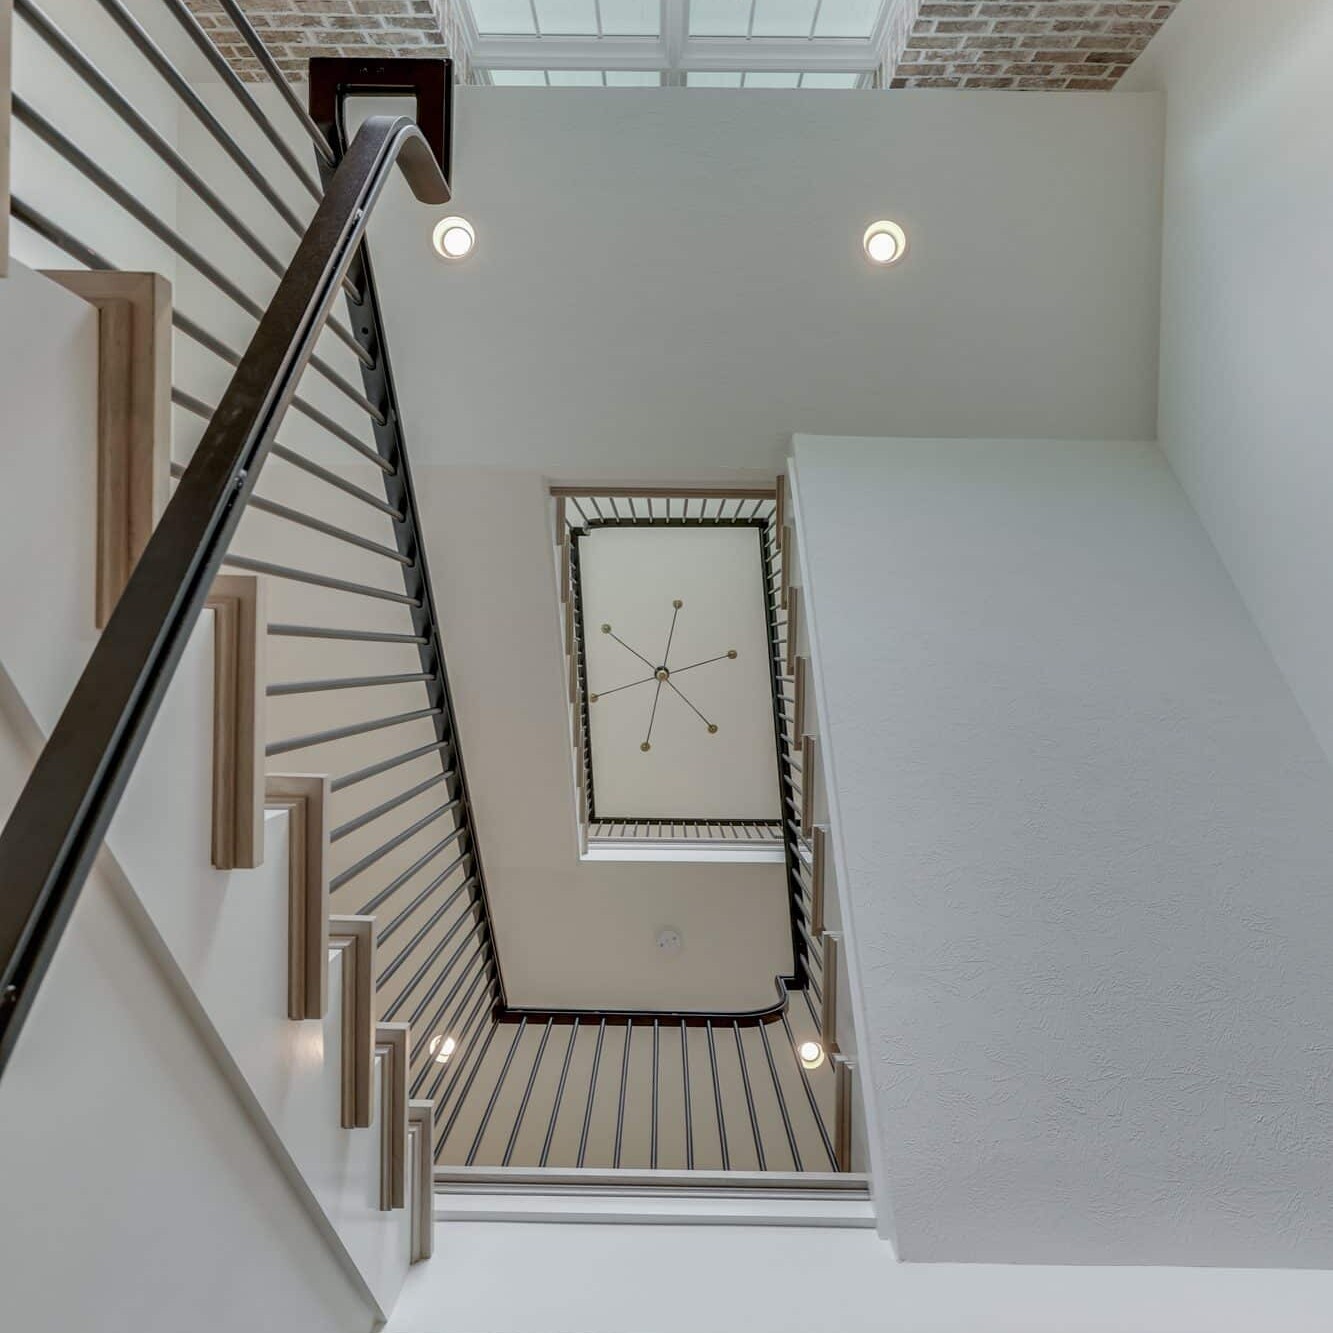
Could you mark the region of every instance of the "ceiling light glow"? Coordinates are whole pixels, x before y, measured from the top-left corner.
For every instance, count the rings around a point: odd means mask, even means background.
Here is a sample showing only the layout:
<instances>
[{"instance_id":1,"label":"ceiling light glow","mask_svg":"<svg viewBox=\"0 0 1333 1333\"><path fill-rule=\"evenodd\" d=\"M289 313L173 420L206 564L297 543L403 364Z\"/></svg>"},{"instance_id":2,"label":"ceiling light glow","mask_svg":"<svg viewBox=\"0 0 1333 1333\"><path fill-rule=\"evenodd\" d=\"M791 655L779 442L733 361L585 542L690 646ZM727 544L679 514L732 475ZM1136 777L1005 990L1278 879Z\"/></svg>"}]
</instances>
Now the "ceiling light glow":
<instances>
[{"instance_id":1,"label":"ceiling light glow","mask_svg":"<svg viewBox=\"0 0 1333 1333\"><path fill-rule=\"evenodd\" d=\"M873 223L867 228L863 236L863 249L868 259L877 266L888 266L900 259L905 252L907 244L906 235L899 225L889 220L881 220Z\"/></svg>"},{"instance_id":2,"label":"ceiling light glow","mask_svg":"<svg viewBox=\"0 0 1333 1333\"><path fill-rule=\"evenodd\" d=\"M825 1057L825 1052L823 1047L818 1041L808 1040L798 1046L797 1053L802 1065L807 1069L816 1069L823 1064Z\"/></svg>"},{"instance_id":3,"label":"ceiling light glow","mask_svg":"<svg viewBox=\"0 0 1333 1333\"><path fill-rule=\"evenodd\" d=\"M467 257L475 247L476 239L475 229L469 221L459 216L451 216L441 219L435 226L432 238L434 247L441 257L450 260L457 260Z\"/></svg>"},{"instance_id":4,"label":"ceiling light glow","mask_svg":"<svg viewBox=\"0 0 1333 1333\"><path fill-rule=\"evenodd\" d=\"M428 1051L434 1057L435 1061L442 1064L447 1063L457 1046L456 1040L451 1036L446 1038L441 1034L436 1034L428 1044Z\"/></svg>"}]
</instances>

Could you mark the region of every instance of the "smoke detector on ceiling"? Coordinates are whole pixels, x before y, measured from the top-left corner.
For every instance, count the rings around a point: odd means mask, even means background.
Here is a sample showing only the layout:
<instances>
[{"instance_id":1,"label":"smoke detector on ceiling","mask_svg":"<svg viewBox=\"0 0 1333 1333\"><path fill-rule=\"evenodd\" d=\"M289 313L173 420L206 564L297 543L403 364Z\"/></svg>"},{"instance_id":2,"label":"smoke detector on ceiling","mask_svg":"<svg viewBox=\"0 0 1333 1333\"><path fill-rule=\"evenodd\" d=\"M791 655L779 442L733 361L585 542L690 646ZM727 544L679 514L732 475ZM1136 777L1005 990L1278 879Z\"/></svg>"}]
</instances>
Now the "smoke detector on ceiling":
<instances>
[{"instance_id":1,"label":"smoke detector on ceiling","mask_svg":"<svg viewBox=\"0 0 1333 1333\"><path fill-rule=\"evenodd\" d=\"M683 946L682 936L676 928L670 927L663 927L656 936L656 945L659 952L666 954L675 954L680 952Z\"/></svg>"}]
</instances>

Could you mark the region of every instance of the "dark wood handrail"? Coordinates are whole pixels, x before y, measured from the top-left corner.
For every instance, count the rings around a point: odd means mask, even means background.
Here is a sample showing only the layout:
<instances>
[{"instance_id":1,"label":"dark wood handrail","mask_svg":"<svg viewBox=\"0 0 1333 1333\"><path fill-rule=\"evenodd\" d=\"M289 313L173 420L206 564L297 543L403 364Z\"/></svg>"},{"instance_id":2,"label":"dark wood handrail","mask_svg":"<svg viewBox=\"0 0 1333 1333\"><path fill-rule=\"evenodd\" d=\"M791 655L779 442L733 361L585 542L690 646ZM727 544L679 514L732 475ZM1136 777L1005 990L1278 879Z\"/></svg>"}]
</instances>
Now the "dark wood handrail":
<instances>
[{"instance_id":1,"label":"dark wood handrail","mask_svg":"<svg viewBox=\"0 0 1333 1333\"><path fill-rule=\"evenodd\" d=\"M330 179L316 212L201 440L0 835L0 1073L4 1069L160 706L273 440L363 237L371 210L395 166L401 168L417 199L433 205L448 202L451 190L442 165L421 129L407 117L373 116L363 124Z\"/></svg>"}]
</instances>

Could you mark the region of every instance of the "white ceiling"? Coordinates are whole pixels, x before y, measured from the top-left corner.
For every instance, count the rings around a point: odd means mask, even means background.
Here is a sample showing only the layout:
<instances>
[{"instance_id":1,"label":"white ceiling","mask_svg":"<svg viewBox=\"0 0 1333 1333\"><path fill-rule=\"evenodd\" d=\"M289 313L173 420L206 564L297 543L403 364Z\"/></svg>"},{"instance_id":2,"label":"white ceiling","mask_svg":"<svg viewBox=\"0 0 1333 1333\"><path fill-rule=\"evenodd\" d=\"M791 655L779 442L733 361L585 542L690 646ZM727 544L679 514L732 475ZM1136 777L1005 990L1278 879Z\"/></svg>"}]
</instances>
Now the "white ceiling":
<instances>
[{"instance_id":1,"label":"white ceiling","mask_svg":"<svg viewBox=\"0 0 1333 1333\"><path fill-rule=\"evenodd\" d=\"M904 13L917 7L911 0L457 0L471 65L479 81L500 84L542 84L550 86L689 86L851 88L870 86L884 63L890 33L901 27Z\"/></svg>"},{"instance_id":2,"label":"white ceiling","mask_svg":"<svg viewBox=\"0 0 1333 1333\"><path fill-rule=\"evenodd\" d=\"M759 527L674 528L621 526L592 529L578 539L588 681L590 738L596 815L600 817L775 819L780 814ZM665 665L672 674L665 683L654 679L654 668Z\"/></svg>"}]
</instances>

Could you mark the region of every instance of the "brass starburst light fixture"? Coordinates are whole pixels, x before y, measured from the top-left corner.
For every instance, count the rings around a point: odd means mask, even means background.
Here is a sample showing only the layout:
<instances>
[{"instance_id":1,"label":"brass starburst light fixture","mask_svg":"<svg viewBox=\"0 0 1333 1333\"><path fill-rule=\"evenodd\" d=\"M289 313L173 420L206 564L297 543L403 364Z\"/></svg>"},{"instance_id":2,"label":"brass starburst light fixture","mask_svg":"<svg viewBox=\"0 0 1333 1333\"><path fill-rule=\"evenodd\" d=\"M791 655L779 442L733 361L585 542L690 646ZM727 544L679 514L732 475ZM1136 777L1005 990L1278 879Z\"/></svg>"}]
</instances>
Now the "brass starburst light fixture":
<instances>
[{"instance_id":1,"label":"brass starburst light fixture","mask_svg":"<svg viewBox=\"0 0 1333 1333\"><path fill-rule=\"evenodd\" d=\"M671 667L670 656L677 621L683 605L681 598L672 601L673 611L665 649L658 665L618 636L610 623L602 623L601 629L647 667L651 675L600 693L589 692L588 700L591 705L607 695L656 683L644 740L640 744L640 750L646 753L651 750L651 738L664 685L684 702L704 725L708 734L716 734L719 729L716 723L708 719L676 683L677 678L685 673L717 662L737 659L737 650L733 648L713 657L679 667Z\"/></svg>"}]
</instances>

